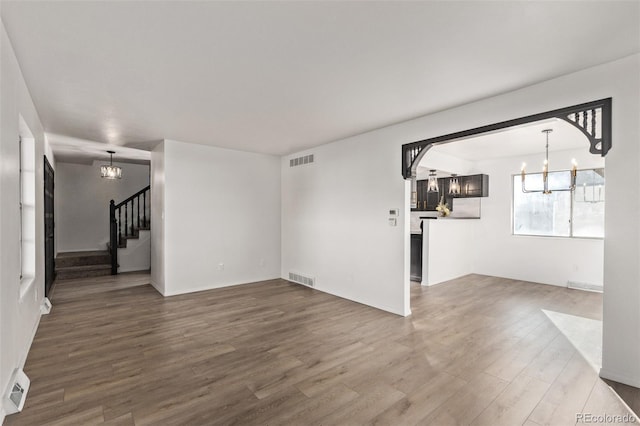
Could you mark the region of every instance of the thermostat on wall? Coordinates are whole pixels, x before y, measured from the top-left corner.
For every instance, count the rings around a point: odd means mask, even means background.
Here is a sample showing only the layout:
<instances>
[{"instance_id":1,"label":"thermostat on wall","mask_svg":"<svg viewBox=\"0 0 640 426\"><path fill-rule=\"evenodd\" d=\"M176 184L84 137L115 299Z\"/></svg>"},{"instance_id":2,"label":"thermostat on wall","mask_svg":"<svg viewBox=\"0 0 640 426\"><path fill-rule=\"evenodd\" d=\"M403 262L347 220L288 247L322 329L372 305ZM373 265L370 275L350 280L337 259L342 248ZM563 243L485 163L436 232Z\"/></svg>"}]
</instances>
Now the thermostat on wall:
<instances>
[{"instance_id":1,"label":"thermostat on wall","mask_svg":"<svg viewBox=\"0 0 640 426\"><path fill-rule=\"evenodd\" d=\"M392 216L397 217L399 214L399 209L395 208L397 209L390 209L389 212L389 216Z\"/></svg>"}]
</instances>

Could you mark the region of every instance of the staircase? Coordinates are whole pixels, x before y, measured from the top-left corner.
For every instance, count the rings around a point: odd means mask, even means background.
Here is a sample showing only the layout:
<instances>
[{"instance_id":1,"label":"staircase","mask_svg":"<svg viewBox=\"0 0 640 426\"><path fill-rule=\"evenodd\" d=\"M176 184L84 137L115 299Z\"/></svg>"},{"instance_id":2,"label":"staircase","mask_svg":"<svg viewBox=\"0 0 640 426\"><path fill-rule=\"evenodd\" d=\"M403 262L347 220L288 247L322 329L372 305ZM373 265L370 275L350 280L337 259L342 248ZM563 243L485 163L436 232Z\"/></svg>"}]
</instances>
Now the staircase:
<instances>
[{"instance_id":1,"label":"staircase","mask_svg":"<svg viewBox=\"0 0 640 426\"><path fill-rule=\"evenodd\" d=\"M128 244L128 240L139 240L141 236L141 231L150 231L150 205L146 202L150 192L150 185L117 204L112 199L110 203L109 236L109 243L107 243L107 250L98 251L63 252L58 254L55 261L56 279L60 280L95 277L109 275L116 275L119 268L124 271L139 270L130 268L138 266L141 263L131 263L140 258L140 253L136 258L136 250L140 250L140 244L148 244L149 238L149 232L145 233L143 238L138 244ZM124 253L122 269L118 261L118 249L127 249L128 245L133 245L132 253Z\"/></svg>"},{"instance_id":2,"label":"staircase","mask_svg":"<svg viewBox=\"0 0 640 426\"><path fill-rule=\"evenodd\" d=\"M118 204L113 200L110 201L110 223L109 242L107 246L110 259L111 270L110 271L111 275L117 275L119 266L118 259L118 249L126 248L128 240L135 239L139 239L141 231L150 231L150 209L147 208L147 198L150 193L150 186L147 186Z\"/></svg>"},{"instance_id":3,"label":"staircase","mask_svg":"<svg viewBox=\"0 0 640 426\"><path fill-rule=\"evenodd\" d=\"M56 269L56 279L59 280L93 277L111 275L111 257L109 251L103 251L62 252L58 254L55 261Z\"/></svg>"}]
</instances>

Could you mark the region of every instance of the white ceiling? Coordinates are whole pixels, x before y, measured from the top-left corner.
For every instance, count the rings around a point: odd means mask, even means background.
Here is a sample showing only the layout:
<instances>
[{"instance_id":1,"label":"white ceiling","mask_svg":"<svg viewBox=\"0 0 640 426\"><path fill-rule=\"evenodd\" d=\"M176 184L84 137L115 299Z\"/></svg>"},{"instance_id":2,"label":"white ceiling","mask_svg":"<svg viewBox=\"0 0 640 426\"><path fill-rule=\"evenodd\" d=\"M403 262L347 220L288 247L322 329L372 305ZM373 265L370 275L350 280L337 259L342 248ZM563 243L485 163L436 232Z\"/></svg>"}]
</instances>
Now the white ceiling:
<instances>
[{"instance_id":1,"label":"white ceiling","mask_svg":"<svg viewBox=\"0 0 640 426\"><path fill-rule=\"evenodd\" d=\"M554 130L549 135L549 151L557 151L583 148L585 152L589 150L589 143L586 137L575 127L563 120L553 118L523 125L439 145L432 148L425 156L432 150L473 162L499 158L522 156L530 154L544 153L546 141L546 136L542 131L546 129Z\"/></svg>"},{"instance_id":2,"label":"white ceiling","mask_svg":"<svg viewBox=\"0 0 640 426\"><path fill-rule=\"evenodd\" d=\"M166 138L257 152L285 154L535 83L640 51L640 2L481 2L212 2L70 2L2 1L1 14L35 103L47 132L116 145L127 145Z\"/></svg>"},{"instance_id":3,"label":"white ceiling","mask_svg":"<svg viewBox=\"0 0 640 426\"><path fill-rule=\"evenodd\" d=\"M56 162L76 163L90 165L96 160L110 161L110 155L106 152L109 150L114 151L113 161L121 163L150 164L150 151L84 140L71 137L58 135L48 133L46 137L54 152Z\"/></svg>"}]
</instances>

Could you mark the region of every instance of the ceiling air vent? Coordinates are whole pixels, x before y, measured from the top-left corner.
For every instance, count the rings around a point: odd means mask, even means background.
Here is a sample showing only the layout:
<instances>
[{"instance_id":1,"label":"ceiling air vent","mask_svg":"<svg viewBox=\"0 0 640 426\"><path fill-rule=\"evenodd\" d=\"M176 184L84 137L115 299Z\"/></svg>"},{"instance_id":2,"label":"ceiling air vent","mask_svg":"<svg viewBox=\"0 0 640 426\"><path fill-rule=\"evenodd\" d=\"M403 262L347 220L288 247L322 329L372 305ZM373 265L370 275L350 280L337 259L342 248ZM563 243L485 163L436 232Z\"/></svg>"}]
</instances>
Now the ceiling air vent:
<instances>
[{"instance_id":1,"label":"ceiling air vent","mask_svg":"<svg viewBox=\"0 0 640 426\"><path fill-rule=\"evenodd\" d=\"M314 162L314 157L313 153L308 155L291 159L290 160L290 167L295 167L297 166L309 164Z\"/></svg>"},{"instance_id":2,"label":"ceiling air vent","mask_svg":"<svg viewBox=\"0 0 640 426\"><path fill-rule=\"evenodd\" d=\"M314 287L315 282L314 278L295 273L290 272L289 275L289 281L290 281L311 287Z\"/></svg>"}]
</instances>

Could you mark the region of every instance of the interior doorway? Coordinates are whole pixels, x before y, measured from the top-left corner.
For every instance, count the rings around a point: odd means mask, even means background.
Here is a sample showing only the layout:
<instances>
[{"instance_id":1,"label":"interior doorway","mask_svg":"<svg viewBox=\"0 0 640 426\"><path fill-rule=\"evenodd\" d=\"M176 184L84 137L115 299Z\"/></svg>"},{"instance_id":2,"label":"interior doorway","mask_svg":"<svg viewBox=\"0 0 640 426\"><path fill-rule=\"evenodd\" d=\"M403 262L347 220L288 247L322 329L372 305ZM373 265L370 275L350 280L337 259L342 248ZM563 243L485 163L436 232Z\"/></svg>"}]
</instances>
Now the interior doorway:
<instances>
[{"instance_id":1,"label":"interior doorway","mask_svg":"<svg viewBox=\"0 0 640 426\"><path fill-rule=\"evenodd\" d=\"M55 279L55 224L54 201L54 195L55 181L54 171L45 155L44 160L44 224L45 266L45 297L48 297Z\"/></svg>"},{"instance_id":2,"label":"interior doorway","mask_svg":"<svg viewBox=\"0 0 640 426\"><path fill-rule=\"evenodd\" d=\"M402 173L404 178L411 181L410 207L412 211L419 209L419 167L426 153L436 151L433 147L442 148L461 144L457 142L464 142L464 151L476 150L476 154L481 155L488 150L494 151L496 146L484 149L479 141L484 138L493 136L506 130L532 126L536 123L544 123L548 121L556 121L578 134L578 138L584 141L584 154L590 153L604 157L611 147L611 98L603 99L488 125L410 143L402 146ZM442 262L435 262L439 265L451 265L460 266L458 259L466 257L447 255ZM462 243L458 244L450 237L443 239L452 245L455 253L459 252L461 247L467 247ZM405 281L405 295L410 294L410 280ZM411 266L411 253L405 253L405 262ZM509 187L517 176L507 177L505 181ZM423 265L422 272L431 273L429 266ZM428 177L437 186L436 175ZM422 258L428 255L429 251L423 248ZM508 224L511 219L507 216L501 219ZM490 242L495 240L491 234L486 240ZM466 178L478 177L470 173ZM438 252L449 252L449 250L442 250L440 246ZM428 197L426 202L422 200L428 208ZM429 170L430 175L437 170ZM458 182L465 180L461 178L457 178ZM435 214L436 206L432 206Z\"/></svg>"}]
</instances>

